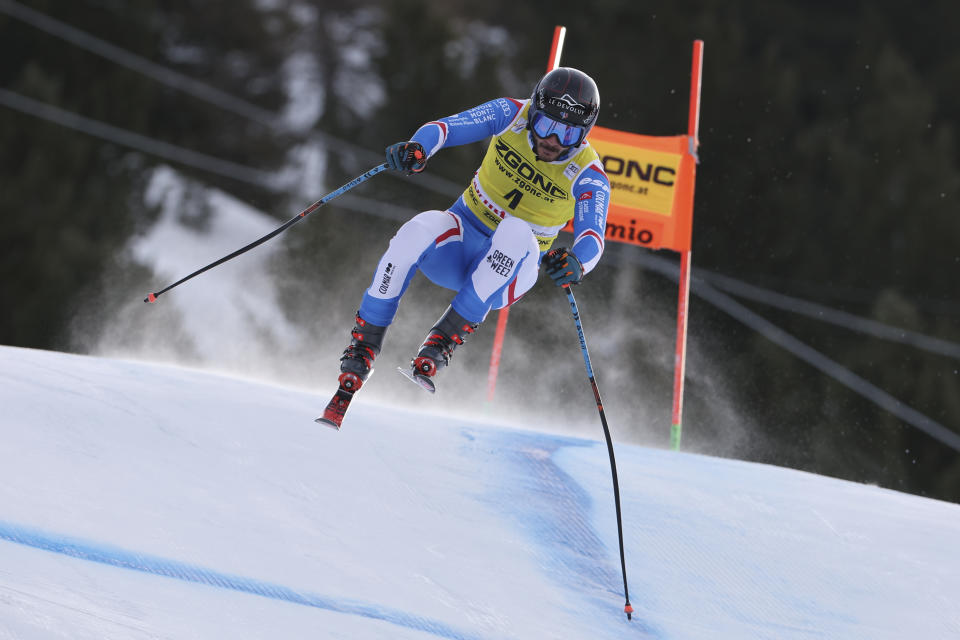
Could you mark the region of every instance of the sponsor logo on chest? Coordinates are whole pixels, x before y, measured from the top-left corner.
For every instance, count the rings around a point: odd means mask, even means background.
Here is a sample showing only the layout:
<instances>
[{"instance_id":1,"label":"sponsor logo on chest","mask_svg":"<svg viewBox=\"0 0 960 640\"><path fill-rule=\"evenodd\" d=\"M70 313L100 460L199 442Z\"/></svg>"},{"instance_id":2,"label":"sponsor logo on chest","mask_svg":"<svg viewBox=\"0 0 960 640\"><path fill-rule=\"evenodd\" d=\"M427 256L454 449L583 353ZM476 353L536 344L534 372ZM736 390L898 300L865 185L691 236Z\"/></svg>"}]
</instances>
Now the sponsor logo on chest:
<instances>
[{"instance_id":1,"label":"sponsor logo on chest","mask_svg":"<svg viewBox=\"0 0 960 640\"><path fill-rule=\"evenodd\" d=\"M535 167L522 155L501 139L497 139L495 146L496 152L503 166L501 170L509 177L519 182L521 180L527 183L534 189L541 191L551 197L567 199L567 192L550 178Z\"/></svg>"},{"instance_id":2,"label":"sponsor logo on chest","mask_svg":"<svg viewBox=\"0 0 960 640\"><path fill-rule=\"evenodd\" d=\"M574 180L581 170L580 166L572 162L565 167L563 174L570 180Z\"/></svg>"}]
</instances>

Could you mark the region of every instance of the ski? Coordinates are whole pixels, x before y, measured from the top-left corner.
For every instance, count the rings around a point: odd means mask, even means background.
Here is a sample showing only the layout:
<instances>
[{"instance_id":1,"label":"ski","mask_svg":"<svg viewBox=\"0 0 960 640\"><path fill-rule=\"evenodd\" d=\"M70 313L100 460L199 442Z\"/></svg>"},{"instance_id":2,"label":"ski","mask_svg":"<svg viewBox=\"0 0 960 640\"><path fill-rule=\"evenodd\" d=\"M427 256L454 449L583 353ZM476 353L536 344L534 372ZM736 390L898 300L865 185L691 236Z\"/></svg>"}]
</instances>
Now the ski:
<instances>
[{"instance_id":1,"label":"ski","mask_svg":"<svg viewBox=\"0 0 960 640\"><path fill-rule=\"evenodd\" d=\"M426 391L432 394L436 392L436 387L432 378L422 374L412 369L406 369L402 367L398 367L397 370L399 372L408 379L413 382Z\"/></svg>"},{"instance_id":2,"label":"ski","mask_svg":"<svg viewBox=\"0 0 960 640\"><path fill-rule=\"evenodd\" d=\"M339 431L344 417L356 391L362 387L363 382L356 374L345 372L339 376L339 387L327 405L322 416L316 418L315 422L330 427Z\"/></svg>"}]
</instances>

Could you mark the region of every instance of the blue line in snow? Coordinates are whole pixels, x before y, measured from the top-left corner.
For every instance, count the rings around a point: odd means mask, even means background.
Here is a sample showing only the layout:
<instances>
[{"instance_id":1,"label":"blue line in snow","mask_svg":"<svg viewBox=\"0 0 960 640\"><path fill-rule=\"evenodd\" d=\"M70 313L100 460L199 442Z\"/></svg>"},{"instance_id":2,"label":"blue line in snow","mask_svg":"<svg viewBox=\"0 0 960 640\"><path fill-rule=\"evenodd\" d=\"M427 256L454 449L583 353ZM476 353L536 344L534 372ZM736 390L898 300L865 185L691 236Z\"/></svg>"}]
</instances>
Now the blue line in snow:
<instances>
[{"instance_id":1,"label":"blue line in snow","mask_svg":"<svg viewBox=\"0 0 960 640\"><path fill-rule=\"evenodd\" d=\"M520 506L514 516L535 542L541 553L543 565L553 574L559 583L568 585L581 593L587 585L597 593L619 594L622 589L620 573L612 566L613 550L607 548L591 524L592 501L586 491L555 463L554 454L565 446L597 446L592 443L556 437L543 437L538 434L510 434L511 448L500 452L500 458L525 480L509 483L516 496L504 503ZM598 457L598 464L605 463L605 458Z\"/></svg>"},{"instance_id":2,"label":"blue line in snow","mask_svg":"<svg viewBox=\"0 0 960 640\"><path fill-rule=\"evenodd\" d=\"M464 429L462 433L472 445L479 439L496 454L489 458L500 481L489 487L488 499L528 537L537 553L539 564L555 584L564 585L576 594L582 605L588 598L603 615L622 616L619 610L623 595L617 547L608 547L593 526L591 496L577 481L563 470L554 459L557 452L567 447L587 447L596 452L596 464L606 466L609 460L602 443L578 438L532 433L508 432L480 432ZM664 633L637 615L624 632L660 638ZM606 540L616 543L614 521L605 524L612 529ZM613 503L612 486L608 498ZM634 592L634 606L639 602Z\"/></svg>"},{"instance_id":3,"label":"blue line in snow","mask_svg":"<svg viewBox=\"0 0 960 640\"><path fill-rule=\"evenodd\" d=\"M0 521L0 539L35 548L97 563L260 596L330 611L369 618L428 633L452 640L479 640L479 637L455 629L441 622L395 610L357 601L335 599L253 579L222 573L209 569L159 557L57 535L26 527Z\"/></svg>"}]
</instances>

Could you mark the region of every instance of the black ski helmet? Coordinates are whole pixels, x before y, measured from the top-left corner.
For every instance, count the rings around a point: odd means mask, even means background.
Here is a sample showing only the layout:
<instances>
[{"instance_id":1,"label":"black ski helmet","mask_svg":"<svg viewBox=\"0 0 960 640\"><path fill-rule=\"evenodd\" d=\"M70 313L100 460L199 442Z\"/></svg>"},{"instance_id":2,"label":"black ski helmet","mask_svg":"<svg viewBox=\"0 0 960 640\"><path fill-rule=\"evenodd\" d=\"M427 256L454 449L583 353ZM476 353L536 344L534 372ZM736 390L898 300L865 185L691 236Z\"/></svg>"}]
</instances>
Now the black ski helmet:
<instances>
[{"instance_id":1,"label":"black ski helmet","mask_svg":"<svg viewBox=\"0 0 960 640\"><path fill-rule=\"evenodd\" d=\"M585 131L584 138L589 133L597 119L600 103L599 91L595 82L589 75L577 69L566 67L559 67L546 74L535 87L532 97L528 117L528 128L538 113L542 112L554 120L582 127Z\"/></svg>"}]
</instances>

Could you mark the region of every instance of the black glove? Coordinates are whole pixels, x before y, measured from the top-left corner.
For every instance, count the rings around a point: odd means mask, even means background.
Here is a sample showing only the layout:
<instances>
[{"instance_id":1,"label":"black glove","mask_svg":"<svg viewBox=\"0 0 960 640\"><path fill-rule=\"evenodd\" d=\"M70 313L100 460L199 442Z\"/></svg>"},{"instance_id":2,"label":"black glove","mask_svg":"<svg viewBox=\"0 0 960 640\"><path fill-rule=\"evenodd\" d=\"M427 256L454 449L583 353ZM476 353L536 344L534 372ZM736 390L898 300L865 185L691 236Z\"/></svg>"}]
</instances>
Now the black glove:
<instances>
[{"instance_id":1,"label":"black glove","mask_svg":"<svg viewBox=\"0 0 960 640\"><path fill-rule=\"evenodd\" d=\"M583 266L574 253L565 247L559 247L549 251L543 258L542 264L548 274L553 280L557 286L563 286L580 283L583 277Z\"/></svg>"},{"instance_id":2,"label":"black glove","mask_svg":"<svg viewBox=\"0 0 960 640\"><path fill-rule=\"evenodd\" d=\"M427 162L427 156L422 145L418 142L409 141L405 142L399 142L391 145L386 148L386 163L391 170L403 172L409 174L422 172L425 167Z\"/></svg>"}]
</instances>

